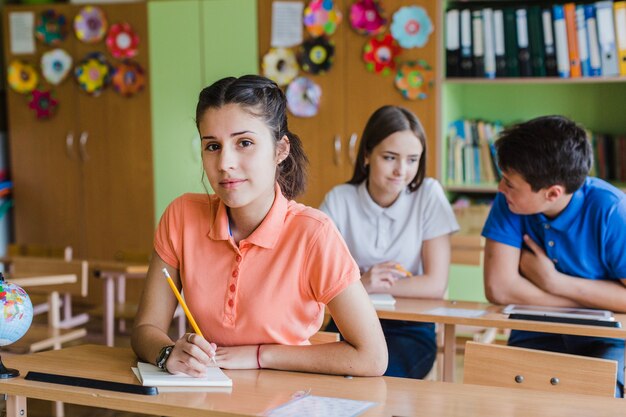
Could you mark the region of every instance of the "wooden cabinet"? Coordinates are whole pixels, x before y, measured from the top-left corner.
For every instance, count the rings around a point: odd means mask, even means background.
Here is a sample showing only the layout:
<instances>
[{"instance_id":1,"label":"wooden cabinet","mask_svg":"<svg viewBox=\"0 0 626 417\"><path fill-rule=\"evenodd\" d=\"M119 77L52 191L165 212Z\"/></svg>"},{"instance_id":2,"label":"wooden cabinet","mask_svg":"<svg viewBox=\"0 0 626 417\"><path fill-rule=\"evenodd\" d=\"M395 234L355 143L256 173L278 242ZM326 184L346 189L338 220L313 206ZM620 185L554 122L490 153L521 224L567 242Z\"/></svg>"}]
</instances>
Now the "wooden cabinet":
<instances>
[{"instance_id":1,"label":"wooden cabinet","mask_svg":"<svg viewBox=\"0 0 626 417\"><path fill-rule=\"evenodd\" d=\"M369 38L358 34L349 26L349 7L354 2L346 0L336 0L335 4L339 7L343 15L343 21L331 38L335 45L335 61L329 72L321 75L300 74L311 78L322 87L321 106L317 115L311 118L299 118L289 114L289 128L303 140L306 152L310 160L309 181L306 194L297 200L314 207L319 206L325 195L333 186L345 182L351 177L359 139L368 118L379 107L386 104L401 105L413 111L423 123L427 137L427 176L435 176L437 161L437 140L438 134L437 114L439 96L436 89L440 88L437 81L425 100L411 101L404 99L394 85L393 75L385 76L367 71L362 57L363 49ZM414 5L424 7L435 27L425 47L403 50L400 56L400 62L422 59L432 66L436 75L439 71L440 28L437 23L439 18L439 2L427 0L387 0L382 3L390 25L393 13L403 6ZM270 49L272 0L258 0L259 53L261 57Z\"/></svg>"},{"instance_id":2,"label":"wooden cabinet","mask_svg":"<svg viewBox=\"0 0 626 417\"><path fill-rule=\"evenodd\" d=\"M99 97L92 97L80 90L71 75L61 85L52 87L59 104L56 114L48 120L38 120L28 105L29 97L8 89L7 95L11 173L14 184L15 214L15 239L17 243L39 244L53 246L72 245L76 257L104 259L125 259L130 254L151 252L154 224L150 97L150 87L130 98L124 98L108 87ZM46 5L42 6L7 6L4 11L4 57L7 64L16 58L26 61L38 67L42 53L53 48L37 42L35 54L15 55L11 54L8 16L15 12L31 12L36 17L41 11L52 8L66 16L70 29L67 38L58 45L72 56L75 64L91 51L104 52L110 63L115 61L106 49L104 41L88 44L78 41L71 29L74 17L82 6L75 5ZM104 11L109 23L129 22L140 37L139 52L135 59L146 71L149 86L147 15L145 3L99 5ZM39 85L47 85L43 78Z\"/></svg>"}]
</instances>

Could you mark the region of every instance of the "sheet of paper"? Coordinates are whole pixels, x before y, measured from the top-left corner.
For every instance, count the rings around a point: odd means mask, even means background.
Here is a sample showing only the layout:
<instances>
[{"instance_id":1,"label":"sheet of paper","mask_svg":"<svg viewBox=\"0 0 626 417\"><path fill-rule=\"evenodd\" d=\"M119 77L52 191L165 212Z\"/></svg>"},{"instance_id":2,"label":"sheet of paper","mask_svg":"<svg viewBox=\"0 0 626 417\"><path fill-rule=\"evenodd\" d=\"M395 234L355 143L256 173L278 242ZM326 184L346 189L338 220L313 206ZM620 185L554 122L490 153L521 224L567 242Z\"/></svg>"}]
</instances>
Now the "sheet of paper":
<instances>
[{"instance_id":1,"label":"sheet of paper","mask_svg":"<svg viewBox=\"0 0 626 417\"><path fill-rule=\"evenodd\" d=\"M304 4L300 1L296 2L286 1L274 1L272 4L271 40L271 47L289 47L301 44L303 39L303 12Z\"/></svg>"},{"instance_id":2,"label":"sheet of paper","mask_svg":"<svg viewBox=\"0 0 626 417\"><path fill-rule=\"evenodd\" d=\"M395 305L396 301L396 300L392 295L388 294L369 294L369 297L374 306L391 306Z\"/></svg>"},{"instance_id":3,"label":"sheet of paper","mask_svg":"<svg viewBox=\"0 0 626 417\"><path fill-rule=\"evenodd\" d=\"M464 317L468 318L472 318L479 317L487 313L483 310L466 309L438 307L425 312L426 314L430 314L444 316Z\"/></svg>"},{"instance_id":4,"label":"sheet of paper","mask_svg":"<svg viewBox=\"0 0 626 417\"><path fill-rule=\"evenodd\" d=\"M9 36L10 52L12 55L27 54L35 54L34 23L34 12L11 12L9 15Z\"/></svg>"},{"instance_id":5,"label":"sheet of paper","mask_svg":"<svg viewBox=\"0 0 626 417\"><path fill-rule=\"evenodd\" d=\"M338 398L308 395L303 397L295 399L271 410L263 415L271 417L325 417L329 416L338 417L350 417L359 415L377 403Z\"/></svg>"}]
</instances>

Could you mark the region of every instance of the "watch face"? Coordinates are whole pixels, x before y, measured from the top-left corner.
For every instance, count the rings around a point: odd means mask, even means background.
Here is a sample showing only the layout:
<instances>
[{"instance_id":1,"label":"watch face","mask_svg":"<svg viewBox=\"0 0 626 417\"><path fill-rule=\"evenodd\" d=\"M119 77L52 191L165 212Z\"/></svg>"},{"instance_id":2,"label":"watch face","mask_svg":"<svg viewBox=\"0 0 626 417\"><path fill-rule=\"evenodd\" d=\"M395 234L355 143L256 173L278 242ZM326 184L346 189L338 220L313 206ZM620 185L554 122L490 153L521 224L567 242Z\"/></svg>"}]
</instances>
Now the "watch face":
<instances>
[{"instance_id":1,"label":"watch face","mask_svg":"<svg viewBox=\"0 0 626 417\"><path fill-rule=\"evenodd\" d=\"M172 351L174 346L173 345L171 346L167 346L161 349L156 361L156 366L162 369L166 370L165 364L170 355Z\"/></svg>"}]
</instances>

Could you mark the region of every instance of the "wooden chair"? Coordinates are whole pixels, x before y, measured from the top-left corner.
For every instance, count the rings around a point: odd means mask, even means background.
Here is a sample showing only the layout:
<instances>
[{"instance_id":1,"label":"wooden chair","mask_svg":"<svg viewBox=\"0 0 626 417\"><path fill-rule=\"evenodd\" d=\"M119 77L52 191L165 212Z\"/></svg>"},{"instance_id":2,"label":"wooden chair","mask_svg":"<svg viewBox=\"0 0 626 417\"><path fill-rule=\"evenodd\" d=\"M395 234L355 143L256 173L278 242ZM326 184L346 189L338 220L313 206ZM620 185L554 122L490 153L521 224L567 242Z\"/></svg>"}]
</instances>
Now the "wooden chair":
<instances>
[{"instance_id":1,"label":"wooden chair","mask_svg":"<svg viewBox=\"0 0 626 417\"><path fill-rule=\"evenodd\" d=\"M471 342L467 342L465 350L464 373L464 383L471 384L541 390L553 392L563 392L613 397L615 393L617 370L617 361L514 347Z\"/></svg>"},{"instance_id":2,"label":"wooden chair","mask_svg":"<svg viewBox=\"0 0 626 417\"><path fill-rule=\"evenodd\" d=\"M312 336L309 340L311 344L318 344L331 343L340 341L340 337L339 333L322 331L318 331L317 333Z\"/></svg>"},{"instance_id":3,"label":"wooden chair","mask_svg":"<svg viewBox=\"0 0 626 417\"><path fill-rule=\"evenodd\" d=\"M63 343L81 338L87 334L85 328L75 328L86 322L89 317L85 313L74 317L71 310L71 296L86 297L88 289L88 265L86 261L67 261L63 259L27 257L12 257L8 263L10 274L19 277L37 276L33 278L23 278L28 284L24 286L30 296L45 295L47 300L48 320L47 328L40 328L34 325L23 339L10 346L12 350L32 352L52 348L59 349ZM50 277L65 275L77 277L75 282L49 284ZM63 319L61 315L61 293L64 298L63 305Z\"/></svg>"}]
</instances>

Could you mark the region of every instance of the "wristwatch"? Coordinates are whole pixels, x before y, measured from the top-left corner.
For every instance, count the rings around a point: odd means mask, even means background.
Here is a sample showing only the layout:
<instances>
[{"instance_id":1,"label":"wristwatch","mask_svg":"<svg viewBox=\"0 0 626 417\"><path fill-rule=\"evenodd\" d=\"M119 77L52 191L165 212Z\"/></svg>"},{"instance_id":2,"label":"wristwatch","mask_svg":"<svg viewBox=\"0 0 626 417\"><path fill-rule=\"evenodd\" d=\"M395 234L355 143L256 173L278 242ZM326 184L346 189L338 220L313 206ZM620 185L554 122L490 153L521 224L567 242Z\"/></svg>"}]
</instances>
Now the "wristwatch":
<instances>
[{"instance_id":1,"label":"wristwatch","mask_svg":"<svg viewBox=\"0 0 626 417\"><path fill-rule=\"evenodd\" d=\"M160 351L156 359L156 366L161 369L167 371L166 364L167 361L172 351L173 351L174 345L170 345L168 346L164 346Z\"/></svg>"}]
</instances>

